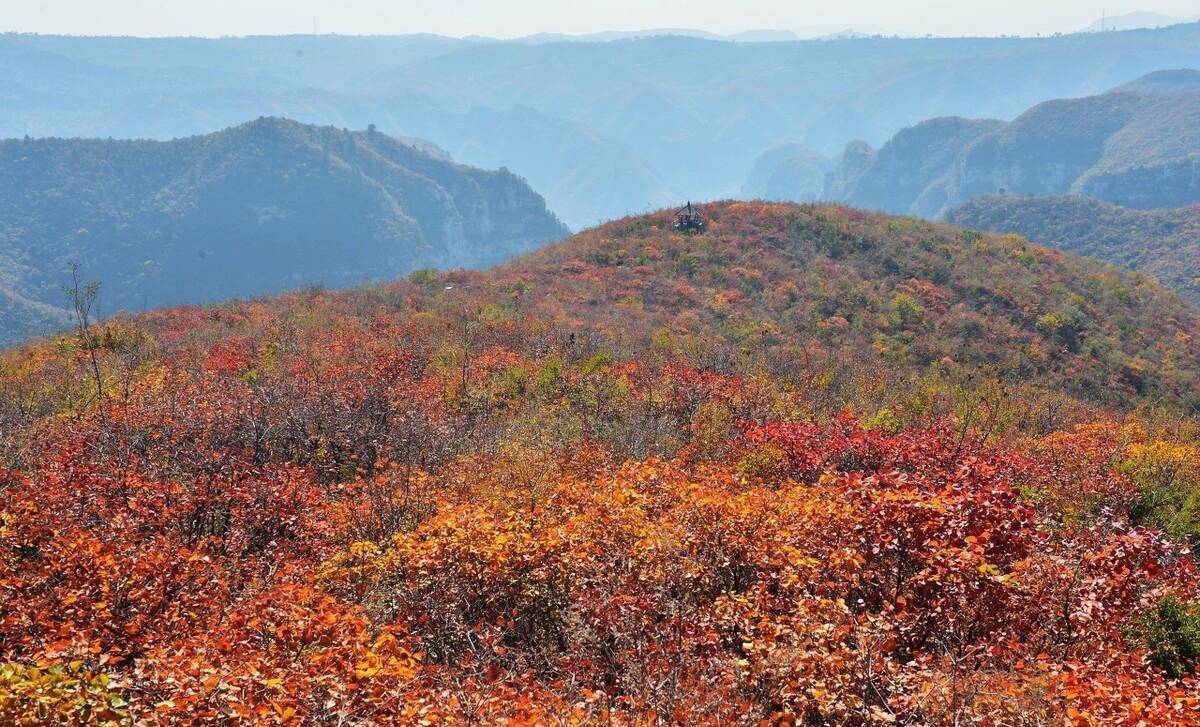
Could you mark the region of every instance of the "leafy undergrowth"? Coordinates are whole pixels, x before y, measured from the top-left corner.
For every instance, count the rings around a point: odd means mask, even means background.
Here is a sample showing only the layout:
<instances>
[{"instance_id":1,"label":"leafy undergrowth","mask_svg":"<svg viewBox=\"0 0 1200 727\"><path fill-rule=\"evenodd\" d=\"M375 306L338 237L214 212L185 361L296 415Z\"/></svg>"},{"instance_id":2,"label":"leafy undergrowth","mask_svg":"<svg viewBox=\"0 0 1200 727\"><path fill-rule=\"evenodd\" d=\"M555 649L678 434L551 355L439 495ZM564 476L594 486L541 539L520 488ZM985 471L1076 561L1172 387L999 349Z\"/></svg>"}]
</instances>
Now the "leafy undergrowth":
<instances>
[{"instance_id":1,"label":"leafy undergrowth","mask_svg":"<svg viewBox=\"0 0 1200 727\"><path fill-rule=\"evenodd\" d=\"M1092 460L1104 443L1140 435L1108 425L1057 435L1018 451L966 446L959 430L942 426L890 434L864 429L848 414L821 425L779 422L741 427L714 458L690 448L673 458L619 464L587 442L564 458L545 459L519 477L506 459L465 456L433 477L380 464L343 485L319 485L310 471L254 463L250 455L208 450L187 476L166 477L160 464L172 438L156 438L116 469L96 450L68 441L39 472L9 476L3 513L0 715L8 722L144 720L187 723L264 722L683 722L954 723L969 719L995 724L1150 722L1194 723L1200 716L1195 668L1197 578L1186 550L1156 530L1129 523L1130 481ZM372 524L399 506L412 519L384 536Z\"/></svg>"},{"instance_id":2,"label":"leafy undergrowth","mask_svg":"<svg viewBox=\"0 0 1200 727\"><path fill-rule=\"evenodd\" d=\"M923 371L910 359L832 357L806 367L798 309L770 280L760 306L749 296L685 320L688 291L669 305L649 289L639 304L590 304L602 293L631 296L628 264L584 269L545 294L557 256L577 254L568 246L488 274L421 275L392 287L341 294L311 292L211 309L181 309L106 323L0 357L0 724L363 724L1194 724L1200 721L1200 582L1189 547L1200 541L1200 456L1189 419L1157 418L1129 389L1113 400L1139 403L1139 416L1053 393L1053 377L1022 388L1002 369L990 375ZM751 221L715 213L713 238L693 239L691 250L711 257ZM739 345L731 320L768 313L789 326ZM717 288L722 278L710 259L691 278L694 290ZM918 327L910 303L870 325ZM597 232L575 249L581 261L612 246ZM1098 324L1083 334L1132 346L1118 329ZM851 349L863 331L851 325L838 348ZM767 216L793 230L793 207ZM1029 317L1020 317L1022 336L1042 336ZM1185 341L1162 344L1183 357ZM959 233L935 227L951 246Z\"/></svg>"}]
</instances>

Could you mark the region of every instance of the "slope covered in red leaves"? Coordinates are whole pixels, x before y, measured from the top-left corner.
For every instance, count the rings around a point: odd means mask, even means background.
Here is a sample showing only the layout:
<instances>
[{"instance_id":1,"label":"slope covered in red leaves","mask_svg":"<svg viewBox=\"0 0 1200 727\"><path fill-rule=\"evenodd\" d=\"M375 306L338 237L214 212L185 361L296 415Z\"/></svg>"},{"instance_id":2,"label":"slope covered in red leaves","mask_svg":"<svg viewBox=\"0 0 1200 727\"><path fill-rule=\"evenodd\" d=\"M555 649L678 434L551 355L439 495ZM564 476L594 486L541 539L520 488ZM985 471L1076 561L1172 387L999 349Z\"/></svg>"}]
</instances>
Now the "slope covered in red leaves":
<instances>
[{"instance_id":1,"label":"slope covered in red leaves","mask_svg":"<svg viewBox=\"0 0 1200 727\"><path fill-rule=\"evenodd\" d=\"M1193 316L1142 280L1015 241L825 207L708 206L709 232L677 236L665 214L621 221L488 273L419 274L402 283L349 293L311 292L214 308L168 310L81 328L75 335L3 354L0 384L0 723L292 724L961 724L1196 724L1200 611L1191 545L1200 541L1200 452L1188 444L1197 428L1182 414L1194 385ZM1073 304L1081 317L1072 337L1039 320Z\"/></svg>"}]
</instances>

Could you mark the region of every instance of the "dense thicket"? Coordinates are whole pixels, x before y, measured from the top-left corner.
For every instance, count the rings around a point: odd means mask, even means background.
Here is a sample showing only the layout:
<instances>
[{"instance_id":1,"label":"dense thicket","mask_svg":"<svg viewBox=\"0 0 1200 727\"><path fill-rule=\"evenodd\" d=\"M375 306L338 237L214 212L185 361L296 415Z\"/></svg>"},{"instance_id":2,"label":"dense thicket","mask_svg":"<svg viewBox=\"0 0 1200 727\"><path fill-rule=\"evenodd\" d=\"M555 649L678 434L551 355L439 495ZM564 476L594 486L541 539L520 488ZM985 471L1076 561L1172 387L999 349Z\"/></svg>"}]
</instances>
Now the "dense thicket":
<instances>
[{"instance_id":1,"label":"dense thicket","mask_svg":"<svg viewBox=\"0 0 1200 727\"><path fill-rule=\"evenodd\" d=\"M987 235L950 226L865 213L836 206L732 203L706 206L710 228L700 237L675 234L669 213L631 218L586 232L484 275L473 286L496 298L507 285L528 285L524 307L611 333L619 345L634 353L658 337L682 350L695 351L704 365L759 366L776 375L859 366L916 375L964 376L985 367L1004 380L1064 391L1083 400L1129 403L1149 394L1194 407L1197 382L1197 313L1144 278L1042 247L1013 236Z\"/></svg>"},{"instance_id":2,"label":"dense thicket","mask_svg":"<svg viewBox=\"0 0 1200 727\"><path fill-rule=\"evenodd\" d=\"M206 308L181 308L104 322L0 357L0 723L517 724L1005 724L1194 723L1200 718L1198 577L1189 547L1200 543L1200 452L1188 443L1198 424L1178 414L1196 364L1194 317L1145 280L1015 240L825 206L707 205L708 231L681 236L666 213L620 221L490 272L417 273L395 284L348 292L312 292ZM1142 392L1106 361L1134 344L1147 352ZM1073 305L1088 319L1072 330L1048 305ZM1028 369L1005 363L1035 356Z\"/></svg>"}]
</instances>

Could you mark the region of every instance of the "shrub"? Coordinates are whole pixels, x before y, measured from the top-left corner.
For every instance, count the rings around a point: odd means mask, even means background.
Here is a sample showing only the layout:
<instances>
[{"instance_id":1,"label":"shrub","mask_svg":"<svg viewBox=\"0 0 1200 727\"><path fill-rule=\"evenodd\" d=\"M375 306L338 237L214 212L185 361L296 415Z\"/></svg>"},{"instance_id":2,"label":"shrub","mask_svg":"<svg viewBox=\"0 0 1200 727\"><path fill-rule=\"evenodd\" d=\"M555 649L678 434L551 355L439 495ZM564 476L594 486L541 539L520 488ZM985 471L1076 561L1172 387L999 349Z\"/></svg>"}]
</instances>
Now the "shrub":
<instances>
[{"instance_id":1,"label":"shrub","mask_svg":"<svg viewBox=\"0 0 1200 727\"><path fill-rule=\"evenodd\" d=\"M1200 544L1200 453L1193 447L1161 441L1132 445L1119 469L1137 485L1137 495L1130 509L1130 516L1134 523L1157 526L1173 536L1187 540L1193 544Z\"/></svg>"},{"instance_id":2,"label":"shrub","mask_svg":"<svg viewBox=\"0 0 1200 727\"><path fill-rule=\"evenodd\" d=\"M1170 595L1160 600L1155 607L1140 617L1135 626L1135 634L1150 652L1149 661L1173 680L1194 673L1197 661L1200 657L1200 603L1183 603L1176 596Z\"/></svg>"},{"instance_id":3,"label":"shrub","mask_svg":"<svg viewBox=\"0 0 1200 727\"><path fill-rule=\"evenodd\" d=\"M0 723L12 725L83 724L96 725L115 725L128 723L127 704L124 698L112 689L108 675L90 671L77 661L65 665L42 666L17 663L0 664Z\"/></svg>"}]
</instances>

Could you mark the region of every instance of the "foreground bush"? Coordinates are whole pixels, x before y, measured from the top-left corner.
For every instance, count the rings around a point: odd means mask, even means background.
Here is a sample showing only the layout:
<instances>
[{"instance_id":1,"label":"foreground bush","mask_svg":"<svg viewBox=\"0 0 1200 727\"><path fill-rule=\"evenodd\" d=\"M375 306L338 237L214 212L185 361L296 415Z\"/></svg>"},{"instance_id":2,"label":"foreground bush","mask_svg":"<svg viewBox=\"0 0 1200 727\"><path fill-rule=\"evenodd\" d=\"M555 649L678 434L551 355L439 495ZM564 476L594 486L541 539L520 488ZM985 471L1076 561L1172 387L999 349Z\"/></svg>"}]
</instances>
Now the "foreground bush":
<instances>
[{"instance_id":1,"label":"foreground bush","mask_svg":"<svg viewBox=\"0 0 1200 727\"><path fill-rule=\"evenodd\" d=\"M99 473L93 454L66 451L46 469L7 485L3 515L3 701L9 720L236 722L649 722L962 723L1102 723L1131 720L1184 723L1197 720L1195 567L1183 551L1153 530L1132 526L1115 514L1065 524L1060 512L1021 493L1069 486L1108 498L1110 473L1062 479L1063 437L1054 464L1027 454L963 446L959 431L943 426L888 434L844 416L824 425L792 423L741 426L716 460L658 459L617 464L587 447L565 459L544 461L535 480L513 481L506 461L469 457L443 470L430 514L376 541L358 539L356 514L376 501L365 487L319 488L302 472L228 461L204 483L183 484L134 476L143 466L132 460L123 481Z\"/></svg>"}]
</instances>

